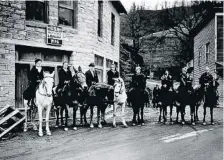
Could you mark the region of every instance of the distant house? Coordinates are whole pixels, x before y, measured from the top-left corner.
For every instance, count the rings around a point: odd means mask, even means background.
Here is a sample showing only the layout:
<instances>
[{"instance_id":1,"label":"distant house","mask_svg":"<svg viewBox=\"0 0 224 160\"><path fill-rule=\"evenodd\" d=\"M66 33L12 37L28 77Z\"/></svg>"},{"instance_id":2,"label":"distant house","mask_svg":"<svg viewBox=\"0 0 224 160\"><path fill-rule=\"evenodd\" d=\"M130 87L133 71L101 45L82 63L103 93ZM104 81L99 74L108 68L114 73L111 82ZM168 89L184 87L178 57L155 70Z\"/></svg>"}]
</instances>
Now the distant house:
<instances>
[{"instance_id":1,"label":"distant house","mask_svg":"<svg viewBox=\"0 0 224 160\"><path fill-rule=\"evenodd\" d=\"M161 77L165 69L169 69L176 78L179 74L179 63L177 59L177 58L180 53L180 42L177 37L173 34L172 34L171 30L164 30L166 31L162 31L154 33L145 37L143 51L139 54L143 57L145 66L149 71L153 77L157 79Z\"/></svg>"},{"instance_id":2,"label":"distant house","mask_svg":"<svg viewBox=\"0 0 224 160\"><path fill-rule=\"evenodd\" d=\"M196 35L194 38L194 80L195 84L198 84L200 75L205 72L205 67L208 66L213 76L216 76L215 72L217 72L219 77L219 84L220 82L219 91L222 98L223 96L223 17L224 13L216 13L204 21L204 23L199 26L196 30Z\"/></svg>"}]
</instances>

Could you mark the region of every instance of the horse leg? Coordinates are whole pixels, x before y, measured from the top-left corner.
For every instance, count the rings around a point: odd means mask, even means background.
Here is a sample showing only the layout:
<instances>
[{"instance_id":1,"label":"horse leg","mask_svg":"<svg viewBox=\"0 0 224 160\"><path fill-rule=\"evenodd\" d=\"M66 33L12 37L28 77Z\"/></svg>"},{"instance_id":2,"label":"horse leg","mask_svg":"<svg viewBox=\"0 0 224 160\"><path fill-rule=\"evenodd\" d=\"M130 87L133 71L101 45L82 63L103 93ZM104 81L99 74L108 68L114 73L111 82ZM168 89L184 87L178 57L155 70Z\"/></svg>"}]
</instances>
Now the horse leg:
<instances>
[{"instance_id":1,"label":"horse leg","mask_svg":"<svg viewBox=\"0 0 224 160\"><path fill-rule=\"evenodd\" d=\"M93 117L93 112L94 106L91 105L90 108L90 128L94 128L93 121L92 123Z\"/></svg>"},{"instance_id":2,"label":"horse leg","mask_svg":"<svg viewBox=\"0 0 224 160\"><path fill-rule=\"evenodd\" d=\"M172 115L173 105L170 105L170 123L173 124L172 117Z\"/></svg>"},{"instance_id":3,"label":"horse leg","mask_svg":"<svg viewBox=\"0 0 224 160\"><path fill-rule=\"evenodd\" d=\"M113 107L113 126L115 129L116 125L116 118L117 108L117 104L114 104Z\"/></svg>"},{"instance_id":4,"label":"horse leg","mask_svg":"<svg viewBox=\"0 0 224 160\"><path fill-rule=\"evenodd\" d=\"M195 117L196 121L199 121L198 114L199 104L197 104L196 107L196 112L195 110L196 115L196 119Z\"/></svg>"},{"instance_id":5,"label":"horse leg","mask_svg":"<svg viewBox=\"0 0 224 160\"><path fill-rule=\"evenodd\" d=\"M185 113L185 104L181 104L181 117L182 125L186 124L185 123L185 117L184 119Z\"/></svg>"},{"instance_id":6,"label":"horse leg","mask_svg":"<svg viewBox=\"0 0 224 160\"><path fill-rule=\"evenodd\" d=\"M98 128L102 128L101 119L100 111L102 111L99 109L103 107L99 105L98 107L97 105L97 120Z\"/></svg>"},{"instance_id":7,"label":"horse leg","mask_svg":"<svg viewBox=\"0 0 224 160\"><path fill-rule=\"evenodd\" d=\"M144 122L144 116L143 118L144 114L144 106L145 105L141 106L141 125L145 125Z\"/></svg>"},{"instance_id":8,"label":"horse leg","mask_svg":"<svg viewBox=\"0 0 224 160\"><path fill-rule=\"evenodd\" d=\"M68 109L66 105L65 106L65 126L64 130L67 131L68 131Z\"/></svg>"},{"instance_id":9,"label":"horse leg","mask_svg":"<svg viewBox=\"0 0 224 160\"><path fill-rule=\"evenodd\" d=\"M107 123L105 119L105 112L106 108L103 108L101 111L101 122L103 122L103 125L106 125Z\"/></svg>"},{"instance_id":10,"label":"horse leg","mask_svg":"<svg viewBox=\"0 0 224 160\"><path fill-rule=\"evenodd\" d=\"M203 125L206 125L205 119L206 115L206 105L203 106L204 110L204 114L202 115L204 115L203 120Z\"/></svg>"},{"instance_id":11,"label":"horse leg","mask_svg":"<svg viewBox=\"0 0 224 160\"><path fill-rule=\"evenodd\" d=\"M191 104L190 107L191 117L191 121L192 125L195 125L195 120L194 116L195 112L195 106Z\"/></svg>"},{"instance_id":12,"label":"horse leg","mask_svg":"<svg viewBox=\"0 0 224 160\"><path fill-rule=\"evenodd\" d=\"M28 128L27 124L28 122L28 108L27 103L29 103L25 101L27 100L24 100L25 112L25 119L24 128L24 132L27 132Z\"/></svg>"},{"instance_id":13,"label":"horse leg","mask_svg":"<svg viewBox=\"0 0 224 160\"><path fill-rule=\"evenodd\" d=\"M138 118L138 123L141 123L140 113L138 112L140 112L138 108L137 114Z\"/></svg>"},{"instance_id":14,"label":"horse leg","mask_svg":"<svg viewBox=\"0 0 224 160\"><path fill-rule=\"evenodd\" d=\"M211 125L214 125L213 116L213 106L211 106L210 109L211 121Z\"/></svg>"},{"instance_id":15,"label":"horse leg","mask_svg":"<svg viewBox=\"0 0 224 160\"><path fill-rule=\"evenodd\" d=\"M65 108L65 106L61 106L60 112L61 120L61 126L64 126L63 116L63 112Z\"/></svg>"},{"instance_id":16,"label":"horse leg","mask_svg":"<svg viewBox=\"0 0 224 160\"><path fill-rule=\"evenodd\" d=\"M159 105L160 114L159 115L159 122L161 122L162 112L162 107L163 106Z\"/></svg>"},{"instance_id":17,"label":"horse leg","mask_svg":"<svg viewBox=\"0 0 224 160\"><path fill-rule=\"evenodd\" d=\"M164 125L166 123L167 119L167 106L165 105L163 105L163 113Z\"/></svg>"},{"instance_id":18,"label":"horse leg","mask_svg":"<svg viewBox=\"0 0 224 160\"><path fill-rule=\"evenodd\" d=\"M127 126L126 122L124 116L125 118L125 103L123 103L121 107L122 107L122 116L121 114L122 118L122 122L124 127L126 128Z\"/></svg>"},{"instance_id":19,"label":"horse leg","mask_svg":"<svg viewBox=\"0 0 224 160\"><path fill-rule=\"evenodd\" d=\"M49 128L49 120L51 108L51 105L47 107L46 112L46 132L48 136L51 136L51 132Z\"/></svg>"},{"instance_id":20,"label":"horse leg","mask_svg":"<svg viewBox=\"0 0 224 160\"><path fill-rule=\"evenodd\" d=\"M43 121L42 117L42 113L43 111L42 107L39 107L38 105L38 109L39 121L39 130L38 134L41 138L43 135L42 122Z\"/></svg>"},{"instance_id":21,"label":"horse leg","mask_svg":"<svg viewBox=\"0 0 224 160\"><path fill-rule=\"evenodd\" d=\"M73 130L77 130L76 123L76 114L78 107L79 106L75 105L73 107Z\"/></svg>"},{"instance_id":22,"label":"horse leg","mask_svg":"<svg viewBox=\"0 0 224 160\"><path fill-rule=\"evenodd\" d=\"M56 124L55 128L58 128L59 124L59 111L60 113L59 109L60 110L57 106L56 111Z\"/></svg>"}]
</instances>

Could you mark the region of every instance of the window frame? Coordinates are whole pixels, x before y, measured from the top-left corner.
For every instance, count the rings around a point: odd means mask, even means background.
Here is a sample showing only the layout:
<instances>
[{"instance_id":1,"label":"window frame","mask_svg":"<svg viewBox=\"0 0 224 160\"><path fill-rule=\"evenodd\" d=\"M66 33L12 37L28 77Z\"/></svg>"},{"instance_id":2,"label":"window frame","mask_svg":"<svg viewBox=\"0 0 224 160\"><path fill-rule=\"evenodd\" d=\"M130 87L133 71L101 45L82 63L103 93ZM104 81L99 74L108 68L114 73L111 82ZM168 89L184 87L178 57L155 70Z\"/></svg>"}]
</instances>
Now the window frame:
<instances>
[{"instance_id":1,"label":"window frame","mask_svg":"<svg viewBox=\"0 0 224 160\"><path fill-rule=\"evenodd\" d=\"M103 37L103 1L102 0L98 0L98 17L97 22L98 20L97 28L98 26L97 31L98 37Z\"/></svg>"},{"instance_id":2,"label":"window frame","mask_svg":"<svg viewBox=\"0 0 224 160\"><path fill-rule=\"evenodd\" d=\"M198 49L198 66L202 65L201 64L201 58L202 54L201 47Z\"/></svg>"},{"instance_id":3,"label":"window frame","mask_svg":"<svg viewBox=\"0 0 224 160\"><path fill-rule=\"evenodd\" d=\"M61 26L65 26L75 28L77 28L77 5L78 5L77 1L71 1L72 3L72 7L71 7L67 5L60 4L60 1L58 1L58 25ZM71 11L72 11L72 16L73 14L72 19L72 25L69 25L61 24L59 18L60 12L60 8L65 9Z\"/></svg>"},{"instance_id":4,"label":"window frame","mask_svg":"<svg viewBox=\"0 0 224 160\"><path fill-rule=\"evenodd\" d=\"M96 54L94 55L95 69L97 71L103 72L102 73L102 77L99 77L98 73L97 75L101 82L103 82L104 74L104 57L100 56ZM101 58L103 63L101 64L103 65L98 65L97 60L97 58Z\"/></svg>"},{"instance_id":5,"label":"window frame","mask_svg":"<svg viewBox=\"0 0 224 160\"><path fill-rule=\"evenodd\" d=\"M209 42L205 44L205 63L208 63L209 61L210 47L210 42Z\"/></svg>"},{"instance_id":6,"label":"window frame","mask_svg":"<svg viewBox=\"0 0 224 160\"><path fill-rule=\"evenodd\" d=\"M114 47L115 43L115 16L112 12L111 15L111 45L113 45Z\"/></svg>"},{"instance_id":7,"label":"window frame","mask_svg":"<svg viewBox=\"0 0 224 160\"><path fill-rule=\"evenodd\" d=\"M30 1L25 0L27 1L25 1L26 6L26 10L25 11L26 15L25 19L27 20L25 21L34 21L48 24L49 22L49 1L45 0ZM31 19L27 19L27 14L28 16L27 9L27 3L37 3L35 2L39 2L43 3L43 20ZM34 15L35 17L35 14Z\"/></svg>"}]
</instances>

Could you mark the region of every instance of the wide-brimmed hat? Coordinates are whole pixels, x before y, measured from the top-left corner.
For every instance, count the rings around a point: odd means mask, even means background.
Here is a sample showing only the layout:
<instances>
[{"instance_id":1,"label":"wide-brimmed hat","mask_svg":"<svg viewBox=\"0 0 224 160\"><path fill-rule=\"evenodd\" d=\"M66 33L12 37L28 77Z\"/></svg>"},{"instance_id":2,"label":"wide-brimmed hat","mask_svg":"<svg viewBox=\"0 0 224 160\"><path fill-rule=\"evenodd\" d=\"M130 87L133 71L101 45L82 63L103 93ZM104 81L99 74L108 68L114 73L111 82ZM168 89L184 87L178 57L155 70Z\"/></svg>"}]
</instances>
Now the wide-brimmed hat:
<instances>
[{"instance_id":1,"label":"wide-brimmed hat","mask_svg":"<svg viewBox=\"0 0 224 160\"><path fill-rule=\"evenodd\" d=\"M94 63L90 63L89 66L90 67L95 67L95 64Z\"/></svg>"},{"instance_id":2,"label":"wide-brimmed hat","mask_svg":"<svg viewBox=\"0 0 224 160\"><path fill-rule=\"evenodd\" d=\"M40 60L42 63L42 60L40 59L35 59L35 64L39 62Z\"/></svg>"}]
</instances>

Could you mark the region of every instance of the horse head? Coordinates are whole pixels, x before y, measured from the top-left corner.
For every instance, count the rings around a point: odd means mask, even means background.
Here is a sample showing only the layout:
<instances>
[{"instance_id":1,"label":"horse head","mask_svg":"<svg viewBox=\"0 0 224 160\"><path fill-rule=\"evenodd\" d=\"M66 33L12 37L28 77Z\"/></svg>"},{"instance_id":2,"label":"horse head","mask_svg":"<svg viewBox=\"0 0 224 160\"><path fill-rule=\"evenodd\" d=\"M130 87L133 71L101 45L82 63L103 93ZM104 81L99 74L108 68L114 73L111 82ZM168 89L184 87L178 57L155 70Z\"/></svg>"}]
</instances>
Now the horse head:
<instances>
[{"instance_id":1,"label":"horse head","mask_svg":"<svg viewBox=\"0 0 224 160\"><path fill-rule=\"evenodd\" d=\"M117 97L118 97L118 95L123 93L124 91L125 93L125 86L124 82L122 78L114 78L115 81L114 86L114 96Z\"/></svg>"},{"instance_id":2,"label":"horse head","mask_svg":"<svg viewBox=\"0 0 224 160\"><path fill-rule=\"evenodd\" d=\"M46 72L42 73L44 74L44 77L42 81L42 87L45 91L47 96L52 96L53 92L52 94L53 90L54 84L54 72L50 74L51 73Z\"/></svg>"}]
</instances>

